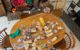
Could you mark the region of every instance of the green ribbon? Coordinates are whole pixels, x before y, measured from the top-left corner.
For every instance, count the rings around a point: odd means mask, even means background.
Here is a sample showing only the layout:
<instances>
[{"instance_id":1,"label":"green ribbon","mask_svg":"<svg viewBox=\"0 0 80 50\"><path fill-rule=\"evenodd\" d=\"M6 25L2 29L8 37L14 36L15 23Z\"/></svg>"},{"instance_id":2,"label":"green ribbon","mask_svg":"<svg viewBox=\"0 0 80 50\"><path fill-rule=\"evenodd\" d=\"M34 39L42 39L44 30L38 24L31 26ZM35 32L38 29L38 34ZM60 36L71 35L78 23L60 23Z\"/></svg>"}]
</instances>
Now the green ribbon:
<instances>
[{"instance_id":1,"label":"green ribbon","mask_svg":"<svg viewBox=\"0 0 80 50\"><path fill-rule=\"evenodd\" d=\"M21 30L19 29L17 29L16 32L15 32L11 34L10 35L11 38L14 38L20 35L21 35Z\"/></svg>"}]
</instances>

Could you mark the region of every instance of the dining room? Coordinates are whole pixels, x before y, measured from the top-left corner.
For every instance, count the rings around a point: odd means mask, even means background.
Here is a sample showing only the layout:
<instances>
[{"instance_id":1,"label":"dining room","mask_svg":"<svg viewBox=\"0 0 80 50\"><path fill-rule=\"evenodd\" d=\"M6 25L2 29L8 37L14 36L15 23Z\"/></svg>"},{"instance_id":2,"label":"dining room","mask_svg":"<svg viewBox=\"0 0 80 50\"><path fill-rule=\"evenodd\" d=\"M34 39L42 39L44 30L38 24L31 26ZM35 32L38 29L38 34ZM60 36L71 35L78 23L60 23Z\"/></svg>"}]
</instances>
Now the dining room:
<instances>
[{"instance_id":1,"label":"dining room","mask_svg":"<svg viewBox=\"0 0 80 50\"><path fill-rule=\"evenodd\" d=\"M79 6L80 1L78 0L5 0L7 1L3 0L0 0L0 6L1 4L0 9L1 7L0 14L0 50L79 50L80 46L80 29L79 20L79 16L80 4Z\"/></svg>"}]
</instances>

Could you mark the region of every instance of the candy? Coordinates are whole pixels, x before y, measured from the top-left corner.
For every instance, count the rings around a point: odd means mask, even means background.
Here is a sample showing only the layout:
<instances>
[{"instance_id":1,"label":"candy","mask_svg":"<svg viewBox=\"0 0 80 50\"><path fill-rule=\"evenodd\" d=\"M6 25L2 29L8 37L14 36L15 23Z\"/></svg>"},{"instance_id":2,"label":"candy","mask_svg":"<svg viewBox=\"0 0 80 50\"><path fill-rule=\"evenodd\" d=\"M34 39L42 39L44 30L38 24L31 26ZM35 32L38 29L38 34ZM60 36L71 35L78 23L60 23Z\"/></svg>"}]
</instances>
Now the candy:
<instances>
[{"instance_id":1,"label":"candy","mask_svg":"<svg viewBox=\"0 0 80 50\"><path fill-rule=\"evenodd\" d=\"M31 45L34 47L36 47L36 43L35 42Z\"/></svg>"},{"instance_id":2,"label":"candy","mask_svg":"<svg viewBox=\"0 0 80 50\"><path fill-rule=\"evenodd\" d=\"M14 43L14 48L18 48L18 50L21 50L24 46L25 45L19 44Z\"/></svg>"},{"instance_id":3,"label":"candy","mask_svg":"<svg viewBox=\"0 0 80 50\"><path fill-rule=\"evenodd\" d=\"M31 50L36 50L36 47L33 46Z\"/></svg>"},{"instance_id":4,"label":"candy","mask_svg":"<svg viewBox=\"0 0 80 50\"><path fill-rule=\"evenodd\" d=\"M26 40L28 41L24 41L24 43L32 43L32 40Z\"/></svg>"},{"instance_id":5,"label":"candy","mask_svg":"<svg viewBox=\"0 0 80 50\"><path fill-rule=\"evenodd\" d=\"M32 28L31 31L32 32L36 32L37 31L36 28Z\"/></svg>"},{"instance_id":6,"label":"candy","mask_svg":"<svg viewBox=\"0 0 80 50\"><path fill-rule=\"evenodd\" d=\"M25 40L23 38L19 38L18 41L19 42L23 42Z\"/></svg>"},{"instance_id":7,"label":"candy","mask_svg":"<svg viewBox=\"0 0 80 50\"><path fill-rule=\"evenodd\" d=\"M54 34L52 32L48 34L45 36L49 37Z\"/></svg>"},{"instance_id":8,"label":"candy","mask_svg":"<svg viewBox=\"0 0 80 50\"><path fill-rule=\"evenodd\" d=\"M37 39L40 39L42 37L38 36Z\"/></svg>"},{"instance_id":9,"label":"candy","mask_svg":"<svg viewBox=\"0 0 80 50\"><path fill-rule=\"evenodd\" d=\"M63 29L63 27L59 26L56 28L59 30Z\"/></svg>"},{"instance_id":10,"label":"candy","mask_svg":"<svg viewBox=\"0 0 80 50\"><path fill-rule=\"evenodd\" d=\"M56 26L53 24L52 27L53 28Z\"/></svg>"},{"instance_id":11,"label":"candy","mask_svg":"<svg viewBox=\"0 0 80 50\"><path fill-rule=\"evenodd\" d=\"M48 26L44 26L44 30L48 30L49 29Z\"/></svg>"},{"instance_id":12,"label":"candy","mask_svg":"<svg viewBox=\"0 0 80 50\"><path fill-rule=\"evenodd\" d=\"M41 26L40 22L36 22L37 26Z\"/></svg>"},{"instance_id":13,"label":"candy","mask_svg":"<svg viewBox=\"0 0 80 50\"><path fill-rule=\"evenodd\" d=\"M42 37L40 38L44 40L45 38L46 37Z\"/></svg>"},{"instance_id":14,"label":"candy","mask_svg":"<svg viewBox=\"0 0 80 50\"><path fill-rule=\"evenodd\" d=\"M23 35L27 34L27 33L26 29L23 29L22 32Z\"/></svg>"},{"instance_id":15,"label":"candy","mask_svg":"<svg viewBox=\"0 0 80 50\"><path fill-rule=\"evenodd\" d=\"M39 20L42 26L44 27L45 25L44 19L43 18L39 18Z\"/></svg>"},{"instance_id":16,"label":"candy","mask_svg":"<svg viewBox=\"0 0 80 50\"><path fill-rule=\"evenodd\" d=\"M57 33L59 31L55 29L54 31L53 29L53 33Z\"/></svg>"},{"instance_id":17,"label":"candy","mask_svg":"<svg viewBox=\"0 0 80 50\"><path fill-rule=\"evenodd\" d=\"M37 42L37 38L36 39L35 37L34 42Z\"/></svg>"},{"instance_id":18,"label":"candy","mask_svg":"<svg viewBox=\"0 0 80 50\"><path fill-rule=\"evenodd\" d=\"M55 21L55 25L58 25L60 23L56 22Z\"/></svg>"},{"instance_id":19,"label":"candy","mask_svg":"<svg viewBox=\"0 0 80 50\"><path fill-rule=\"evenodd\" d=\"M25 50L28 50L29 48L29 44L24 44Z\"/></svg>"},{"instance_id":20,"label":"candy","mask_svg":"<svg viewBox=\"0 0 80 50\"><path fill-rule=\"evenodd\" d=\"M50 30L46 30L45 33L48 34L53 31L51 30L53 29L48 29Z\"/></svg>"},{"instance_id":21,"label":"candy","mask_svg":"<svg viewBox=\"0 0 80 50\"><path fill-rule=\"evenodd\" d=\"M40 26L36 26L37 29L41 31L42 31L42 27Z\"/></svg>"},{"instance_id":22,"label":"candy","mask_svg":"<svg viewBox=\"0 0 80 50\"><path fill-rule=\"evenodd\" d=\"M38 47L38 50L42 50L42 48L40 47Z\"/></svg>"},{"instance_id":23,"label":"candy","mask_svg":"<svg viewBox=\"0 0 80 50\"><path fill-rule=\"evenodd\" d=\"M51 39L52 42L58 39L56 38L58 37L55 37Z\"/></svg>"},{"instance_id":24,"label":"candy","mask_svg":"<svg viewBox=\"0 0 80 50\"><path fill-rule=\"evenodd\" d=\"M21 26L22 31L24 29L26 29L26 27L23 23Z\"/></svg>"},{"instance_id":25,"label":"candy","mask_svg":"<svg viewBox=\"0 0 80 50\"><path fill-rule=\"evenodd\" d=\"M49 40L48 40L48 44L53 43Z\"/></svg>"}]
</instances>

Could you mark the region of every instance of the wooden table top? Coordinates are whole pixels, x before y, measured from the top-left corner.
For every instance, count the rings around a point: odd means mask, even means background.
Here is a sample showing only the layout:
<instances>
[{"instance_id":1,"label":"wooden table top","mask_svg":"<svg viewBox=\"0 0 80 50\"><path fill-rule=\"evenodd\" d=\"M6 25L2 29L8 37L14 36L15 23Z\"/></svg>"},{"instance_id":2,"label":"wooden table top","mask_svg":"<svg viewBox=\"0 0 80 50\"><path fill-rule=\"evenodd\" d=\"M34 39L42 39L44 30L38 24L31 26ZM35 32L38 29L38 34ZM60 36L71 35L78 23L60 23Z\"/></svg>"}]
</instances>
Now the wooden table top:
<instances>
[{"instance_id":1,"label":"wooden table top","mask_svg":"<svg viewBox=\"0 0 80 50\"><path fill-rule=\"evenodd\" d=\"M17 30L16 29L20 28L22 24L25 24L27 28L28 27L29 27L32 21L37 20L35 21L39 20L40 16L41 17L45 20L46 23L47 20L52 21L58 22L60 24L58 25L64 27L63 21L62 23L59 18L53 15L46 13L41 13L39 14L38 14L31 16L27 18L22 19L16 23L13 27L11 31L11 33L13 33ZM41 49L42 50L46 50L51 47L58 43L59 42L64 38L65 32L65 28L59 31L55 34L51 36L43 41L42 41L41 45L43 45L49 41L49 40L53 38L58 37L57 40L54 41L49 44L47 48ZM10 42L13 46L14 43L19 44L25 44L23 43L18 42L18 39L24 37L22 35L20 36L18 36L12 39L13 38L10 38ZM15 48L13 48L17 50L19 49ZM39 42L38 40L37 42ZM39 46L40 46L40 45L39 44ZM23 50L24 50L24 49L23 48Z\"/></svg>"}]
</instances>

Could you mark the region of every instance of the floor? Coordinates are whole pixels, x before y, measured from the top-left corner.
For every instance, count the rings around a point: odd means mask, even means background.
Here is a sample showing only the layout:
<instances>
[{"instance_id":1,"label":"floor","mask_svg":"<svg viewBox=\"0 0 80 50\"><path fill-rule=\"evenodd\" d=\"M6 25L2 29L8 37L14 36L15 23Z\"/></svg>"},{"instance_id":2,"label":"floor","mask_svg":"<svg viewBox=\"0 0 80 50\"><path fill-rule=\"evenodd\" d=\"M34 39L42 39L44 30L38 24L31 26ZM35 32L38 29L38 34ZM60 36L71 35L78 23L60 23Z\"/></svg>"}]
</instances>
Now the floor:
<instances>
[{"instance_id":1,"label":"floor","mask_svg":"<svg viewBox=\"0 0 80 50\"><path fill-rule=\"evenodd\" d=\"M9 35L10 33L10 31L14 24L19 21L19 19L17 20L8 21L7 17L5 16L1 17L0 18L0 30L6 27L7 27L6 33L7 32ZM79 42L75 36L74 36L76 40L76 44L74 48L70 50L80 50L80 40ZM70 32L69 27L68 29L67 25L65 25L66 31L68 34ZM61 21L62 21L62 20L61 19Z\"/></svg>"}]
</instances>

